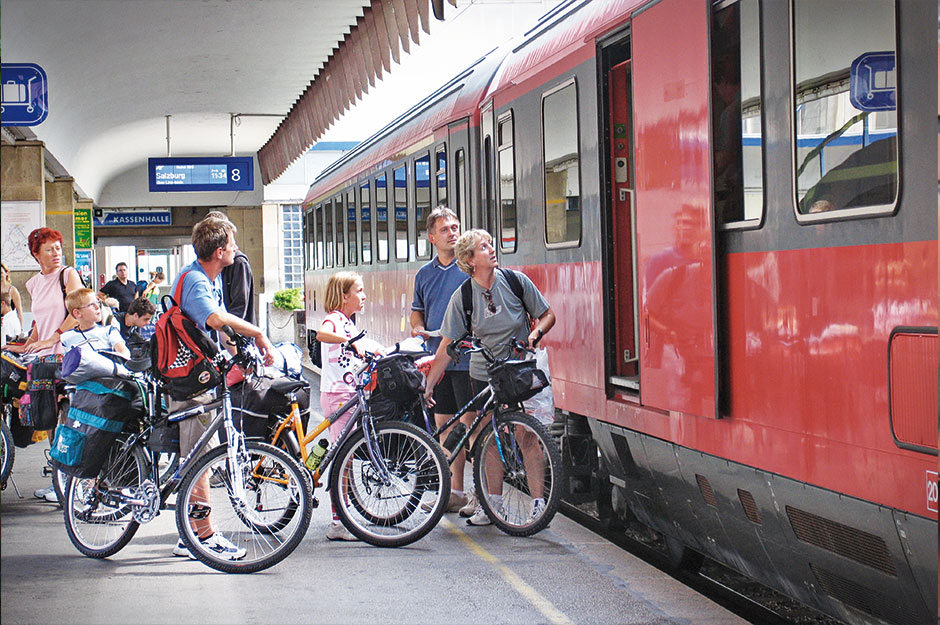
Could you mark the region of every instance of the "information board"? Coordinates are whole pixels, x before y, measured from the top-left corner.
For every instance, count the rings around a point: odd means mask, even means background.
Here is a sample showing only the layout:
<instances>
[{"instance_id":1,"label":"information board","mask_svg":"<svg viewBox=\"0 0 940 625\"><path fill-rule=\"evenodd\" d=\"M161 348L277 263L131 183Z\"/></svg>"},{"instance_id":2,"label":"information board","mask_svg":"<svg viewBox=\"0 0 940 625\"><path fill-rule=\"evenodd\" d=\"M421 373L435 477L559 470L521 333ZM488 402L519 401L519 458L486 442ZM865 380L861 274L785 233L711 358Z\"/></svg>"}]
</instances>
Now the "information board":
<instances>
[{"instance_id":1,"label":"information board","mask_svg":"<svg viewBox=\"0 0 940 625\"><path fill-rule=\"evenodd\" d=\"M252 157L180 157L178 158L150 158L148 164L149 192L253 191L253 178L254 166Z\"/></svg>"}]
</instances>

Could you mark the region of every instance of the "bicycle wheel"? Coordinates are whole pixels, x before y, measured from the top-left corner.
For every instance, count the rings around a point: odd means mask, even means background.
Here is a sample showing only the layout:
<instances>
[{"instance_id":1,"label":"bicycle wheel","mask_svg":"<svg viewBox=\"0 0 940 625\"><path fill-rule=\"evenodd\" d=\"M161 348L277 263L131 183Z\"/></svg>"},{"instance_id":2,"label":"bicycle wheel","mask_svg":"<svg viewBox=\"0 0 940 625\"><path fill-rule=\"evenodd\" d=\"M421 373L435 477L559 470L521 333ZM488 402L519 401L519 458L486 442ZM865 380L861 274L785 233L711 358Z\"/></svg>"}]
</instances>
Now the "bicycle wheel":
<instances>
[{"instance_id":1,"label":"bicycle wheel","mask_svg":"<svg viewBox=\"0 0 940 625\"><path fill-rule=\"evenodd\" d=\"M5 489L13 465L15 454L15 447L11 431L4 418L0 427L2 431L2 438L0 438L0 468L0 484Z\"/></svg>"},{"instance_id":2,"label":"bicycle wheel","mask_svg":"<svg viewBox=\"0 0 940 625\"><path fill-rule=\"evenodd\" d=\"M149 462L143 450L136 446L128 450L126 438L121 437L114 445L102 469L96 478L67 477L63 509L67 533L74 546L84 555L95 558L104 558L115 554L127 544L135 534L139 526L134 516L134 510L122 495L130 489L138 493L144 486L150 473Z\"/></svg>"},{"instance_id":3,"label":"bicycle wheel","mask_svg":"<svg viewBox=\"0 0 940 625\"><path fill-rule=\"evenodd\" d=\"M180 536L193 555L211 568L230 573L248 573L269 568L288 556L299 544L309 525L312 514L312 496L306 486L303 467L282 450L260 441L246 441L246 458L236 467L230 468L226 446L216 447L200 459L184 478L177 496L176 519ZM207 518L211 522L212 530L233 544L238 554L220 554L201 541L190 521L191 511L206 509L211 511ZM236 489L239 481L244 481L245 493L241 498ZM216 486L208 486L212 477L221 482Z\"/></svg>"},{"instance_id":4,"label":"bicycle wheel","mask_svg":"<svg viewBox=\"0 0 940 625\"><path fill-rule=\"evenodd\" d=\"M409 544L423 537L437 524L444 512L450 493L450 472L446 459L439 445L427 433L413 425L399 422L376 423L372 449L384 459L390 478L384 482L379 470L371 460L364 431L360 428L353 432L339 450L330 471L330 489L333 506L344 525L361 540L377 546L392 547Z\"/></svg>"},{"instance_id":5,"label":"bicycle wheel","mask_svg":"<svg viewBox=\"0 0 940 625\"><path fill-rule=\"evenodd\" d=\"M413 514L417 506L421 505L425 513L431 511L436 495L432 496L432 501L421 501L425 495L424 484L433 478L434 470L426 466L417 469L416 475L427 474L417 478L422 488L415 488L409 496L397 495L392 491L392 496L380 496L383 505L379 507L371 503L375 495L368 489L371 485L370 480L380 479L371 462L369 466L370 472L365 479L351 482L349 486L350 497L349 502L366 522L379 526L391 527L399 524ZM406 446L398 446L383 450L386 462L390 469L400 474L407 472L413 451ZM364 448L364 458L368 460L368 451ZM399 425L405 425L402 421ZM425 431L419 426L419 430Z\"/></svg>"},{"instance_id":6,"label":"bicycle wheel","mask_svg":"<svg viewBox=\"0 0 940 625\"><path fill-rule=\"evenodd\" d=\"M558 509L563 481L561 456L557 445L544 428L534 417L520 412L508 412L500 415L495 428L489 423L477 440L473 470L475 487L478 499L488 516L499 529L512 536L528 536L545 529Z\"/></svg>"}]
</instances>

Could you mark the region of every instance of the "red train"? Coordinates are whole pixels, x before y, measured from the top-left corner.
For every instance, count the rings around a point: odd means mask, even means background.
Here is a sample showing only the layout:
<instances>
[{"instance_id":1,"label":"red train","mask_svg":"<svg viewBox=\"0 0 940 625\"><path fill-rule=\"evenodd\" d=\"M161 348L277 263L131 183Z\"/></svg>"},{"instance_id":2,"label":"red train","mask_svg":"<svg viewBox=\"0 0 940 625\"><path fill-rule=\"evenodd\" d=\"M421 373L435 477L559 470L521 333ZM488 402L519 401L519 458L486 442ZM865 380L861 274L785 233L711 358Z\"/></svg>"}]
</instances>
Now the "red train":
<instances>
[{"instance_id":1,"label":"red train","mask_svg":"<svg viewBox=\"0 0 940 625\"><path fill-rule=\"evenodd\" d=\"M307 334L320 324L324 283L338 267L362 272L370 300L363 324L379 339L391 342L406 334L414 274L432 255L422 225L430 208L447 203L467 227L485 227L494 234L503 263L531 275L555 309L559 322L547 338L572 502L596 499L602 515L633 516L662 534L677 563L707 555L820 610L852 623L933 623L937 616L938 262L934 182L935 13L930 3L907 0L660 0L563 3L520 39L493 51L324 172L305 198Z\"/></svg>"}]
</instances>

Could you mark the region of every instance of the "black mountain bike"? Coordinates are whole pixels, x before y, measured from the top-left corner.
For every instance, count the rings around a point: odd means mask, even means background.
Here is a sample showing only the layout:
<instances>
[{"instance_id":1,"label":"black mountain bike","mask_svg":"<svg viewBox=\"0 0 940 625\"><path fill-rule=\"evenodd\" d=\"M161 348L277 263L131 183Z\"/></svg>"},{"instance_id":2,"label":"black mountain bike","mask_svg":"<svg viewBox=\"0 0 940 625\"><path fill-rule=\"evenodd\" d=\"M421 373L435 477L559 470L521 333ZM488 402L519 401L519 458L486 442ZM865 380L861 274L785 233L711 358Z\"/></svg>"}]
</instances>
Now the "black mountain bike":
<instances>
[{"instance_id":1,"label":"black mountain bike","mask_svg":"<svg viewBox=\"0 0 940 625\"><path fill-rule=\"evenodd\" d=\"M557 512L565 483L563 464L557 443L537 419L522 410L520 397L525 395L524 388L513 390L504 385L498 387L491 376L491 382L438 429L432 432L437 438L469 411L478 410L477 416L465 431L455 427L458 439L446 441L450 463L465 450L473 461L474 486L477 499L487 515L500 530L514 536L529 536L545 528ZM533 361L515 360L511 357L530 351L522 343L516 340L506 358L496 359L475 336L469 335L454 343L455 348L482 353L492 374L494 369L529 371ZM420 422L431 423L422 397ZM479 428L480 432L471 449L470 438Z\"/></svg>"},{"instance_id":2,"label":"black mountain bike","mask_svg":"<svg viewBox=\"0 0 940 625\"><path fill-rule=\"evenodd\" d=\"M251 342L226 326L222 329L232 340L238 354L218 366L223 377L217 389L218 398L210 403L165 415L158 397L144 397L146 415L135 431L121 433L98 475L92 478L68 478L64 509L67 533L74 546L87 557L106 558L120 551L134 536L140 524L149 522L169 507L168 498L176 493L176 519L180 537L193 556L212 568L229 573L248 573L269 568L288 556L301 542L312 517L313 500L305 468L284 451L259 441L247 440L233 425L230 392L223 379L230 368L238 364L250 377L260 368L256 358L244 348ZM159 455L146 445L155 427L218 409L218 413L189 454L181 460L175 472L161 485ZM200 540L194 522L209 517L213 528L236 547L239 555L218 553ZM150 361L130 361L127 368L137 370L132 376L147 381ZM221 427L225 429L227 443L198 456Z\"/></svg>"}]
</instances>

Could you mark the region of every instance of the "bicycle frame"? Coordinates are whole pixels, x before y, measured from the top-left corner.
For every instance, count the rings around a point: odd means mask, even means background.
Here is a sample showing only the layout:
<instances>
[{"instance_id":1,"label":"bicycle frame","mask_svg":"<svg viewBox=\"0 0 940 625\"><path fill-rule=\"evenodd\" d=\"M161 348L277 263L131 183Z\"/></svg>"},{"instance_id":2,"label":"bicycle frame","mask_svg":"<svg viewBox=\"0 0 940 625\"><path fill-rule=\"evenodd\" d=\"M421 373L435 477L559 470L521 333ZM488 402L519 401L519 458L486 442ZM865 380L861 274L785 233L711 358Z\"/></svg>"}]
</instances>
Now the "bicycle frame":
<instances>
[{"instance_id":1,"label":"bicycle frame","mask_svg":"<svg viewBox=\"0 0 940 625\"><path fill-rule=\"evenodd\" d=\"M307 446L340 417L350 410L355 410L334 443L330 447L318 467L313 473L314 486L319 485L319 480L322 475L322 468L329 466L339 449L357 424L361 424L365 434L366 447L372 463L378 471L383 483L388 484L391 480L391 475L385 462L384 456L375 447L374 427L365 397L364 390L370 379L362 374L371 374L374 367L374 362L367 362L354 374L357 381L355 395L356 401L348 401L324 419L309 433L305 434L297 402L292 399L290 414L279 423L271 440L275 445L286 429L296 437L302 462L306 462L308 455Z\"/></svg>"}]
</instances>

